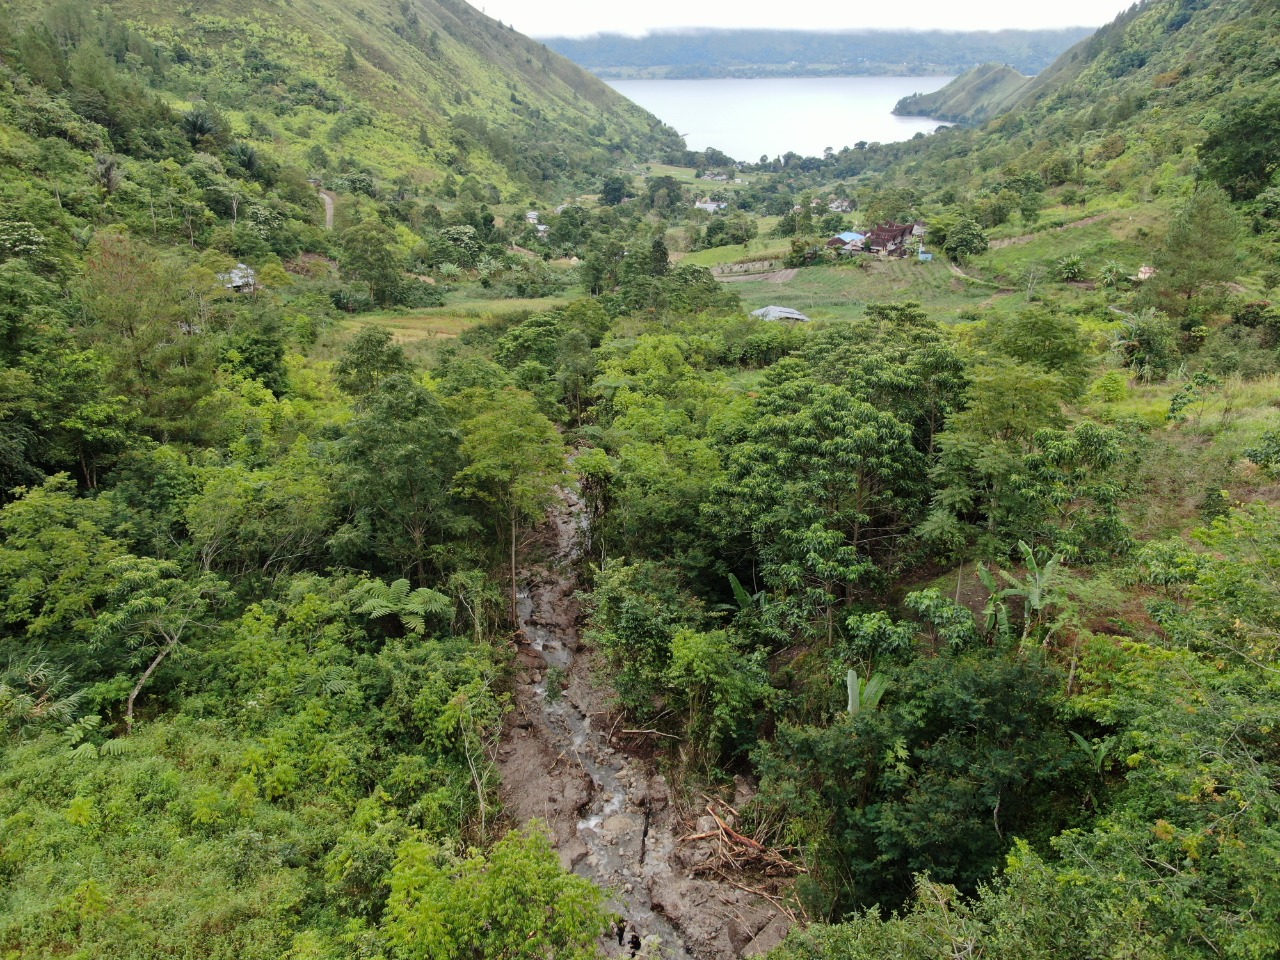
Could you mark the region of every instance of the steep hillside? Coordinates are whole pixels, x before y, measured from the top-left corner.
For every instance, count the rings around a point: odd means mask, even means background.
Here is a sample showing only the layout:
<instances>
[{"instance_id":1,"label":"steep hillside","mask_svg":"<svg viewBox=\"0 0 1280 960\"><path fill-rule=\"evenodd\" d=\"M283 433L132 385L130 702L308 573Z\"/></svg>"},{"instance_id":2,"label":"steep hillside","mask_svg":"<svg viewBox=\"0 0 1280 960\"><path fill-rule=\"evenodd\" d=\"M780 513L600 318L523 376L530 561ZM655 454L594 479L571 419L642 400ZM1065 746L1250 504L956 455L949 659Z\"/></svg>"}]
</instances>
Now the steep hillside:
<instances>
[{"instance_id":1,"label":"steep hillside","mask_svg":"<svg viewBox=\"0 0 1280 960\"><path fill-rule=\"evenodd\" d=\"M1153 0L1137 5L1067 53L1027 85L1016 105L989 122L981 134L957 136L944 150L953 156L961 145L982 155L1021 143L1020 164L1057 152L1064 143L1073 143L1077 154L1105 161L1125 155L1124 178L1155 174L1162 163L1177 158L1196 143L1217 150L1215 133L1236 116L1276 97L1280 88L1280 11L1271 0L1212 3L1201 0ZM1254 127L1253 136L1276 136L1265 123ZM973 170L972 156L965 165Z\"/></svg>"},{"instance_id":2,"label":"steep hillside","mask_svg":"<svg viewBox=\"0 0 1280 960\"><path fill-rule=\"evenodd\" d=\"M899 101L893 111L897 116L923 116L963 123L982 122L1002 112L1018 100L1029 79L1011 67L994 62L977 66L958 77L939 90L929 94L914 94Z\"/></svg>"},{"instance_id":3,"label":"steep hillside","mask_svg":"<svg viewBox=\"0 0 1280 960\"><path fill-rule=\"evenodd\" d=\"M551 183L603 173L620 155L643 157L679 141L674 132L565 59L458 0L417 0L357 7L328 0L302 0L286 4L251 5L231 0L178 5L150 0L123 0L99 6L96 17L77 4L9 5L4 19L14 27L47 23L52 41L83 32L88 21L107 17L153 43L133 71L180 111L199 100L225 113L244 141L322 174L347 158L379 175L429 183L451 173L462 178L472 174L505 192L520 184L541 190Z\"/></svg>"},{"instance_id":4,"label":"steep hillside","mask_svg":"<svg viewBox=\"0 0 1280 960\"><path fill-rule=\"evenodd\" d=\"M1203 0L1153 0L1137 5L1069 51L1025 85L1015 103L981 125L953 127L916 141L841 152L825 161L806 165L815 171L804 182L819 186L835 180L877 174L876 190L907 189L920 198L932 196L947 206L966 192L974 205L1003 190L1012 177L1034 176L1042 187L1084 187L1083 197L1122 196L1145 200L1180 190L1197 170L1215 179L1237 199L1249 199L1264 190L1272 179L1280 128L1280 10L1272 0L1209 3Z\"/></svg>"}]
</instances>

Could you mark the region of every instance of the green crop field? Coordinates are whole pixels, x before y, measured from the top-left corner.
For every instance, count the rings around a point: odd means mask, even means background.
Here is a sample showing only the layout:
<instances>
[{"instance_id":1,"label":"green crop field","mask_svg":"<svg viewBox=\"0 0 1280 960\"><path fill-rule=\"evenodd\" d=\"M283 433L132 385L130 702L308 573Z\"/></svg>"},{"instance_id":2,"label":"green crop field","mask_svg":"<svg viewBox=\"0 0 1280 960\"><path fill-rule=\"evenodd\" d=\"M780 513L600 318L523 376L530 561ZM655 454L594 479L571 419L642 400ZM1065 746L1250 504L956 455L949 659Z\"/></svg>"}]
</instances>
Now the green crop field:
<instances>
[{"instance_id":1,"label":"green crop field","mask_svg":"<svg viewBox=\"0 0 1280 960\"><path fill-rule=\"evenodd\" d=\"M932 315L942 321L954 321L961 310L975 308L991 296L992 290L972 287L953 275L942 261L924 262L907 259L888 261L868 261L864 268L851 262L831 267L802 268L792 280L781 283L766 281L739 282L732 285L742 298L744 309L751 310L771 304L786 306L802 311L814 319L851 319L862 315L868 302L919 300Z\"/></svg>"},{"instance_id":2,"label":"green crop field","mask_svg":"<svg viewBox=\"0 0 1280 960\"><path fill-rule=\"evenodd\" d=\"M682 262L710 268L733 263L743 260L763 260L780 259L786 256L790 250L789 242L785 239L766 237L759 237L744 245L738 244L714 248L672 256ZM768 231L762 223L761 234Z\"/></svg>"},{"instance_id":3,"label":"green crop field","mask_svg":"<svg viewBox=\"0 0 1280 960\"><path fill-rule=\"evenodd\" d=\"M525 314L563 307L572 301L573 297L551 297L499 300L464 299L446 306L412 310L383 311L363 314L344 324L344 328L353 332L361 326L371 324L384 327L392 332L396 340L409 344L428 340L453 338L469 328L485 322L514 315Z\"/></svg>"}]
</instances>

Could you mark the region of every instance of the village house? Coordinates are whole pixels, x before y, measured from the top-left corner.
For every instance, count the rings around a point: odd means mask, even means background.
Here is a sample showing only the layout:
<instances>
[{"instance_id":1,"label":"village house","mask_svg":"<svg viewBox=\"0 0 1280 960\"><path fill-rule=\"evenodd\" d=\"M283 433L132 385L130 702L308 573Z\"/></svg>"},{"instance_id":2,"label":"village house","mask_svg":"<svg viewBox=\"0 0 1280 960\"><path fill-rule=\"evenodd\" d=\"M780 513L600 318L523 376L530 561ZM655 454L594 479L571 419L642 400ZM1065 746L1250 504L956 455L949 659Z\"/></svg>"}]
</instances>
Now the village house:
<instances>
[{"instance_id":1,"label":"village house","mask_svg":"<svg viewBox=\"0 0 1280 960\"><path fill-rule=\"evenodd\" d=\"M539 211L531 210L526 212L525 217L526 222L533 224L537 224L540 218Z\"/></svg>"},{"instance_id":2,"label":"village house","mask_svg":"<svg viewBox=\"0 0 1280 960\"><path fill-rule=\"evenodd\" d=\"M914 228L912 224L900 224L890 221L875 227L867 236L865 248L873 253L892 254L904 249L904 244L912 236Z\"/></svg>"},{"instance_id":3,"label":"village house","mask_svg":"<svg viewBox=\"0 0 1280 960\"><path fill-rule=\"evenodd\" d=\"M828 211L834 213L851 213L853 208L851 202L847 200L835 199L830 202L827 207Z\"/></svg>"},{"instance_id":4,"label":"village house","mask_svg":"<svg viewBox=\"0 0 1280 960\"><path fill-rule=\"evenodd\" d=\"M863 234L853 231L845 231L831 238L826 244L827 249L834 249L840 255L862 252L866 238Z\"/></svg>"},{"instance_id":5,"label":"village house","mask_svg":"<svg viewBox=\"0 0 1280 960\"><path fill-rule=\"evenodd\" d=\"M708 199L701 199L694 204L695 208L707 211L713 213L726 209L728 205L726 202L719 201L715 201Z\"/></svg>"}]
</instances>

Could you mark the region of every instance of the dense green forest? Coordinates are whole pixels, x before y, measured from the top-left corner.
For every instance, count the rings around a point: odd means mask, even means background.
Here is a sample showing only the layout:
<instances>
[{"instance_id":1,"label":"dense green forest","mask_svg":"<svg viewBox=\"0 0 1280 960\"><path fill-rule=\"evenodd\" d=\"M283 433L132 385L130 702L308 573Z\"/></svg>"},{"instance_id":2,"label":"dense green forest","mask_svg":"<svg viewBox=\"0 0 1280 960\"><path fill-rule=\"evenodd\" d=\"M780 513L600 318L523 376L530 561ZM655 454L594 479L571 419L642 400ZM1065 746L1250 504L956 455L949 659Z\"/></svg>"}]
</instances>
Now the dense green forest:
<instances>
[{"instance_id":1,"label":"dense green forest","mask_svg":"<svg viewBox=\"0 0 1280 960\"><path fill-rule=\"evenodd\" d=\"M3 7L0 47L0 956L302 960L661 956L813 958L1268 958L1280 951L1280 317L1272 298L1280 284L1280 10L1272 0L1148 0L1064 55L990 122L910 141L738 164L719 151L687 152L674 133L550 51L453 0L359 7L306 0L260 7L62 0ZM825 245L833 232L921 219L934 261L839 256ZM611 818L626 889L607 886L600 845L574 856L570 840ZM803 305L814 321L779 324L748 313L760 301ZM527 752L550 718L568 716L578 739ZM680 941L624 942L637 910ZM688 882L708 895L699 933L678 910ZM543 628L578 657L554 661ZM512 756L546 760L519 780Z\"/></svg>"},{"instance_id":2,"label":"dense green forest","mask_svg":"<svg viewBox=\"0 0 1280 960\"><path fill-rule=\"evenodd\" d=\"M652 32L640 38L607 34L584 38L545 38L548 46L598 75L618 79L647 77L682 78L795 76L956 75L987 61L1006 63L1023 74L1036 74L1051 64L1063 51L1093 32L1091 28L1079 27L1053 30L953 31L924 30L830 31L721 29Z\"/></svg>"}]
</instances>

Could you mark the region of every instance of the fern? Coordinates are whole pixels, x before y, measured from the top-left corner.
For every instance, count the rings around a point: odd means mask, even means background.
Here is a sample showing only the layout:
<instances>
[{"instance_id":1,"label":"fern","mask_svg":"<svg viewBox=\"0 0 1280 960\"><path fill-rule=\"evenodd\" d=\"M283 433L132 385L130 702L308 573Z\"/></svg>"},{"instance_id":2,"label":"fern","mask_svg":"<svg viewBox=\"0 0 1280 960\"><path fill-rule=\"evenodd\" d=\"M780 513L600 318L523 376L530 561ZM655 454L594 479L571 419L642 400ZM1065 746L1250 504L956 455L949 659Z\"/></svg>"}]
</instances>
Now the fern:
<instances>
[{"instance_id":1,"label":"fern","mask_svg":"<svg viewBox=\"0 0 1280 960\"><path fill-rule=\"evenodd\" d=\"M396 616L406 631L416 636L422 636L426 631L428 617L452 615L453 601L447 596L437 591L427 588L410 589L409 580L401 578L388 585L380 581L367 581L353 590L352 595L358 604L354 611L374 618Z\"/></svg>"}]
</instances>

